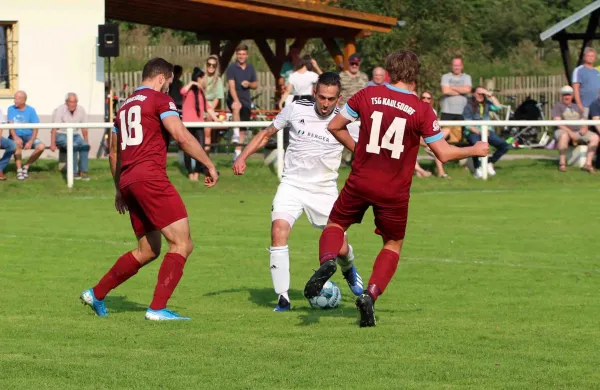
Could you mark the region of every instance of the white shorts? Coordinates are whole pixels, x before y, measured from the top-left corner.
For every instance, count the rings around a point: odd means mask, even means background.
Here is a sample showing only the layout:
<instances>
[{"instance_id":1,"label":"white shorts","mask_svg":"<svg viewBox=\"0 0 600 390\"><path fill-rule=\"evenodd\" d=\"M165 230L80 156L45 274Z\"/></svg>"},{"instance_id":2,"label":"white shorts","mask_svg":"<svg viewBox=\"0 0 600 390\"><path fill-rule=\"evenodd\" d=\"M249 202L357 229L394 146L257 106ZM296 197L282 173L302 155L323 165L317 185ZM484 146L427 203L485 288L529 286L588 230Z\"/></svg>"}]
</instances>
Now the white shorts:
<instances>
[{"instance_id":1,"label":"white shorts","mask_svg":"<svg viewBox=\"0 0 600 390\"><path fill-rule=\"evenodd\" d=\"M325 227L328 221L329 215L338 196L337 188L332 186L331 190L324 189L317 193L317 192L299 188L285 183L280 183L272 205L272 221L279 219L285 220L292 226L299 217L305 212L310 223L315 227L322 229Z\"/></svg>"}]
</instances>

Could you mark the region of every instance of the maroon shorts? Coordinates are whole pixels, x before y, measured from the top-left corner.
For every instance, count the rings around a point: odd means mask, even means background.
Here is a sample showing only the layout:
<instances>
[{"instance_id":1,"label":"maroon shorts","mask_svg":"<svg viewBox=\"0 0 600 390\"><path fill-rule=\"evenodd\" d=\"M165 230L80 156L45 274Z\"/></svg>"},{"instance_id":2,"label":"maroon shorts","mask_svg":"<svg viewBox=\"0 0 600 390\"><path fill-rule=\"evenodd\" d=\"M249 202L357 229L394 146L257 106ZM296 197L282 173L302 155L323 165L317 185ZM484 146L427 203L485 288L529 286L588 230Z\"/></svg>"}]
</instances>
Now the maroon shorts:
<instances>
[{"instance_id":1,"label":"maroon shorts","mask_svg":"<svg viewBox=\"0 0 600 390\"><path fill-rule=\"evenodd\" d=\"M141 181L133 183L121 189L121 193L125 202L128 207L132 226L136 235L142 235L149 232L159 230L179 220L187 217L187 212L184 204L180 196L171 183L167 180L154 180L152 181Z\"/></svg>"},{"instance_id":2,"label":"maroon shorts","mask_svg":"<svg viewBox=\"0 0 600 390\"><path fill-rule=\"evenodd\" d=\"M408 200L397 203L377 203L367 199L363 196L345 186L342 190L334 205L329 217L330 221L339 225L347 229L353 224L361 223L365 212L371 205L373 208L374 220L376 228L375 233L383 237L384 240L404 240L406 228L408 211Z\"/></svg>"}]
</instances>

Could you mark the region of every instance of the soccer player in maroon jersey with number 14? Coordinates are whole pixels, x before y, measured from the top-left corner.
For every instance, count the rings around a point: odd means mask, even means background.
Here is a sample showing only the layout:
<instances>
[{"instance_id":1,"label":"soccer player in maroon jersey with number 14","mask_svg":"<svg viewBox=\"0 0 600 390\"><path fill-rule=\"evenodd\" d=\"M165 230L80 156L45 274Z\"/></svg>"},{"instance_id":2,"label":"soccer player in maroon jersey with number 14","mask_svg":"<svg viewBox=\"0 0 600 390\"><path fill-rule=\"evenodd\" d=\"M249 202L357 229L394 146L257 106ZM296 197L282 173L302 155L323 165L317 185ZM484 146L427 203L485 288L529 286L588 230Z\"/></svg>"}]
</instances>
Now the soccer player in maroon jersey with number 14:
<instances>
[{"instance_id":1,"label":"soccer player in maroon jersey with number 14","mask_svg":"<svg viewBox=\"0 0 600 390\"><path fill-rule=\"evenodd\" d=\"M383 248L376 258L367 289L356 301L360 316L360 327L375 326L374 303L383 292L396 271L405 234L411 183L421 136L425 140L439 160L443 162L475 156L487 156L489 149L488 143L480 142L470 147L460 148L449 145L444 138L432 107L413 94L420 69L419 59L413 52L401 50L389 55L386 60L386 69L392 79L390 84L363 89L353 96L338 115L328 124L328 129L336 139L355 154L352 170L330 214L327 226L322 233L319 244L320 267L306 284L304 295L309 299L319 294L324 284L337 270L335 259L344 241L344 233L352 224L360 223L367 208L372 205L375 218L376 234L381 235L383 240ZM346 129L347 124L359 118L361 123L358 143L354 141Z\"/></svg>"},{"instance_id":2,"label":"soccer player in maroon jersey with number 14","mask_svg":"<svg viewBox=\"0 0 600 390\"><path fill-rule=\"evenodd\" d=\"M165 237L170 247L161 265L153 298L144 318L150 320L189 320L166 308L167 303L183 274L184 265L193 248L186 208L179 194L170 182L166 173L167 153L169 134L178 142L181 148L209 170L204 184L210 188L216 184L218 175L214 165L198 142L184 126L179 117L174 101L166 93L173 78L173 65L161 58L153 58L143 67L142 84L125 102L117 114L111 139L110 164L116 188L115 206L120 215L129 211L131 223L138 242L138 248L122 255L96 286L81 293L81 302L90 306L98 316L107 316L104 298L111 291L137 273L140 268L157 258L161 251L161 234Z\"/></svg>"}]
</instances>

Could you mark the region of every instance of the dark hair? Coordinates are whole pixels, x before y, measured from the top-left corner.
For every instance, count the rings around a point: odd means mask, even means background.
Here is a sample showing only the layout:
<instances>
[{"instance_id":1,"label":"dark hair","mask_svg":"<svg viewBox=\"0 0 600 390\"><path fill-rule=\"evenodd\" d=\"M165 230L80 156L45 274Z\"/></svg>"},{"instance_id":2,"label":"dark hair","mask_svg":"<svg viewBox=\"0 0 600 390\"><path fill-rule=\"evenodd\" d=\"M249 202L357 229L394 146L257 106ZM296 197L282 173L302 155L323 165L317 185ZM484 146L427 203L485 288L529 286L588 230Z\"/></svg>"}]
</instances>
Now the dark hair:
<instances>
[{"instance_id":1,"label":"dark hair","mask_svg":"<svg viewBox=\"0 0 600 390\"><path fill-rule=\"evenodd\" d=\"M337 86L339 91L341 90L341 80L339 74L334 72L325 72L320 75L316 84L315 89L318 90L320 85L331 86Z\"/></svg>"},{"instance_id":2,"label":"dark hair","mask_svg":"<svg viewBox=\"0 0 600 390\"><path fill-rule=\"evenodd\" d=\"M249 50L247 45L242 43L238 45L237 46L235 50L236 53L240 51L247 51Z\"/></svg>"},{"instance_id":3,"label":"dark hair","mask_svg":"<svg viewBox=\"0 0 600 390\"><path fill-rule=\"evenodd\" d=\"M172 76L174 70L174 66L163 58L153 58L148 61L145 65L142 72L142 80L151 79L161 75L168 79Z\"/></svg>"},{"instance_id":4,"label":"dark hair","mask_svg":"<svg viewBox=\"0 0 600 390\"><path fill-rule=\"evenodd\" d=\"M207 103L205 95L203 89L195 85L191 85L193 86L189 89L194 93L195 105L195 110L198 116L200 116L199 94L201 94L203 98L204 104L204 110L207 111ZM198 78L202 78L205 74L203 70L198 67L194 67L192 74L192 81L197 81Z\"/></svg>"},{"instance_id":5,"label":"dark hair","mask_svg":"<svg viewBox=\"0 0 600 390\"><path fill-rule=\"evenodd\" d=\"M471 105L473 113L479 112L478 111L480 103L481 104L485 104L486 100L485 96L484 99L482 102L477 101L476 97L474 95L477 89L480 88L484 88L481 86L477 86L473 88L472 87L472 92L473 96L471 96Z\"/></svg>"},{"instance_id":6,"label":"dark hair","mask_svg":"<svg viewBox=\"0 0 600 390\"><path fill-rule=\"evenodd\" d=\"M413 52L408 50L399 50L388 55L386 59L386 69L390 77L392 85L398 82L402 82L408 84L414 82L416 83L418 79L420 71L420 62L417 55Z\"/></svg>"},{"instance_id":7,"label":"dark hair","mask_svg":"<svg viewBox=\"0 0 600 390\"><path fill-rule=\"evenodd\" d=\"M313 71L314 69L312 63L312 57L309 55L305 55L301 57L300 61L296 64L295 69L296 70L298 70L305 66L308 71Z\"/></svg>"},{"instance_id":8,"label":"dark hair","mask_svg":"<svg viewBox=\"0 0 600 390\"><path fill-rule=\"evenodd\" d=\"M181 75L183 71L183 70L182 66L178 65L174 65L174 68L173 73L176 75Z\"/></svg>"}]
</instances>

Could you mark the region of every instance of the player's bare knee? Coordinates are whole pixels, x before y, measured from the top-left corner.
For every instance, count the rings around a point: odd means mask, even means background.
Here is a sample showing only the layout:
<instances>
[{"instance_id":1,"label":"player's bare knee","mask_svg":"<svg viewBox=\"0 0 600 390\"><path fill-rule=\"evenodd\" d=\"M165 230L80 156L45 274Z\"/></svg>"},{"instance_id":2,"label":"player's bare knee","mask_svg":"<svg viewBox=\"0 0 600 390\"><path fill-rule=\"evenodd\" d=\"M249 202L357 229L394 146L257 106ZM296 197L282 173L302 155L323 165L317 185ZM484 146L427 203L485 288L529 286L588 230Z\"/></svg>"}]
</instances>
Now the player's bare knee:
<instances>
[{"instance_id":1,"label":"player's bare knee","mask_svg":"<svg viewBox=\"0 0 600 390\"><path fill-rule=\"evenodd\" d=\"M171 242L169 245L169 252L177 253L185 257L185 258L189 257L192 252L194 248L194 245L191 237L175 242Z\"/></svg>"},{"instance_id":2,"label":"player's bare knee","mask_svg":"<svg viewBox=\"0 0 600 390\"><path fill-rule=\"evenodd\" d=\"M272 246L283 246L287 245L288 240L291 230L291 226L286 220L276 219L272 224L271 234L272 242Z\"/></svg>"}]
</instances>

